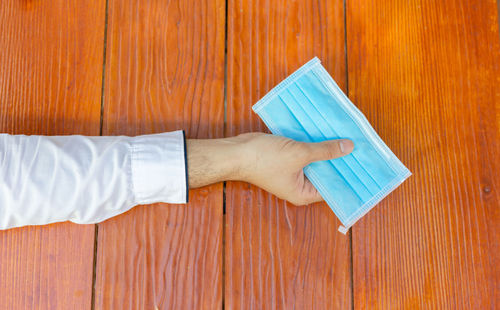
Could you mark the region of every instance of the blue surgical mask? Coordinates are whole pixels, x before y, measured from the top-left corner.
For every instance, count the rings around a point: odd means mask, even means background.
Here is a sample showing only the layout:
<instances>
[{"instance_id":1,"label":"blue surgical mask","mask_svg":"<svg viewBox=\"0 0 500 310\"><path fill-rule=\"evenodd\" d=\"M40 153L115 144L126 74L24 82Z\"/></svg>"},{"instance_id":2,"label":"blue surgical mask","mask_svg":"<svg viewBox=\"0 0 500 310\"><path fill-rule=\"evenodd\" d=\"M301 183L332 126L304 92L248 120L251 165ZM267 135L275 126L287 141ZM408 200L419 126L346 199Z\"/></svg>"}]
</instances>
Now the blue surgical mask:
<instances>
[{"instance_id":1,"label":"blue surgical mask","mask_svg":"<svg viewBox=\"0 0 500 310\"><path fill-rule=\"evenodd\" d=\"M344 235L351 226L412 174L392 152L376 133L362 113L358 110L341 90L321 64L318 58L314 58L284 80L252 107L271 131L274 134L305 142L319 142L330 139L345 138L353 140L355 147L352 153L341 158L311 163L303 169L305 174L340 220L343 225L338 228Z\"/></svg>"}]
</instances>

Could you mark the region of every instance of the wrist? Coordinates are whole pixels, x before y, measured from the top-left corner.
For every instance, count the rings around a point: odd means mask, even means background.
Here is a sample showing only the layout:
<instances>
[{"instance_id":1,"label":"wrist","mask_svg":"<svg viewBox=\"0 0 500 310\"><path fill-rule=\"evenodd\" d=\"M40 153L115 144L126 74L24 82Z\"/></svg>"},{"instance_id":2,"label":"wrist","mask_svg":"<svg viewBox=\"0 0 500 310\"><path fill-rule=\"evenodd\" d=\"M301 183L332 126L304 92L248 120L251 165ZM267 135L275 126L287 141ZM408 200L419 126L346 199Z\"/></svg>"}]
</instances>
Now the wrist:
<instances>
[{"instance_id":1,"label":"wrist","mask_svg":"<svg viewBox=\"0 0 500 310\"><path fill-rule=\"evenodd\" d=\"M243 156L241 143L232 138L223 138L221 139L187 139L186 142L188 165L189 184L190 188L195 188L227 180L241 180L241 171Z\"/></svg>"}]
</instances>

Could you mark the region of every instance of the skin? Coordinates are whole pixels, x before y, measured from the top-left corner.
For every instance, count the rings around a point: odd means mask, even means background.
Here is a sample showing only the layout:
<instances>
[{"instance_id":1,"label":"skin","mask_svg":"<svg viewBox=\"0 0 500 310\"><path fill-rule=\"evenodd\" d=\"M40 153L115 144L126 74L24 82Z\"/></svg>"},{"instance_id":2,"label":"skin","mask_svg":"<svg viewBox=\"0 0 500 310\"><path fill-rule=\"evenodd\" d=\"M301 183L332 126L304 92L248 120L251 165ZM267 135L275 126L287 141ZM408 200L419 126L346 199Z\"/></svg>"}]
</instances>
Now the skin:
<instances>
[{"instance_id":1,"label":"skin","mask_svg":"<svg viewBox=\"0 0 500 310\"><path fill-rule=\"evenodd\" d=\"M337 158L349 154L354 148L352 141L345 139L330 140L318 143L306 143L264 133L247 133L232 137L220 139L187 139L187 148L189 184L190 188L200 187L226 180L243 181L251 183L271 193L296 205L304 205L324 200L305 176L302 169L311 162Z\"/></svg>"}]
</instances>

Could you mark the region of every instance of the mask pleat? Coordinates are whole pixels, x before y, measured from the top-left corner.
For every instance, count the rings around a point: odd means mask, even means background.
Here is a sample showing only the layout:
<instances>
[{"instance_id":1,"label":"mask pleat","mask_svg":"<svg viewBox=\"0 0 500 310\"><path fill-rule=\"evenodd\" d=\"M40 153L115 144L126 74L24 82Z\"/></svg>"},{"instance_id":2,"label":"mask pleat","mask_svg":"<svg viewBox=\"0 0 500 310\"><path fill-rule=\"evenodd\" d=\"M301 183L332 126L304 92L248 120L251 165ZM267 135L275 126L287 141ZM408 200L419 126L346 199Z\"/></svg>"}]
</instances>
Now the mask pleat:
<instances>
[{"instance_id":1,"label":"mask pleat","mask_svg":"<svg viewBox=\"0 0 500 310\"><path fill-rule=\"evenodd\" d=\"M311 142L313 141L311 139L287 106L277 95L266 107L259 112L264 118L270 120L271 118L267 116L278 112L281 118L273 120L276 122L269 124L277 134L285 136L293 136L296 141ZM340 204L340 200L344 204L349 203L353 205L362 205L363 199L358 194L346 181L333 165L327 164L328 160L323 162L319 162L321 169L318 169L318 173L322 179L326 178L335 183L338 190L344 193L341 197L336 197Z\"/></svg>"},{"instance_id":2,"label":"mask pleat","mask_svg":"<svg viewBox=\"0 0 500 310\"><path fill-rule=\"evenodd\" d=\"M313 102L299 85L295 84L291 84L287 89L287 91L295 102L297 104L301 107L301 110L305 113L305 105L314 107L312 109L308 109L307 115L311 121L318 130L321 136L315 141L321 141L334 138L349 138L349 136L343 136L338 133L338 129L334 129L327 121L322 113L318 109ZM355 153L333 160L333 162L343 161L348 169L350 169L363 184L368 191L373 195L377 193L382 188L375 179L363 166L356 158Z\"/></svg>"},{"instance_id":3,"label":"mask pleat","mask_svg":"<svg viewBox=\"0 0 500 310\"><path fill-rule=\"evenodd\" d=\"M294 137L294 140L305 142L309 141L305 131L302 126L289 111L285 104L281 100L281 99L275 96L267 106L259 112L260 115L269 116L269 117L265 118L269 123L267 124L270 128L273 133L281 136L290 137ZM281 115L277 118L270 117L271 115Z\"/></svg>"},{"instance_id":4,"label":"mask pleat","mask_svg":"<svg viewBox=\"0 0 500 310\"><path fill-rule=\"evenodd\" d=\"M362 200L356 195L352 188L348 186L338 173L336 173L332 166L323 164L325 162L314 162L305 167L304 171L307 176L315 186L325 200L331 205L333 204L338 207L332 209L341 221L345 221L366 202ZM322 184L326 184L324 180L328 180L328 183L335 184L335 192L330 188L326 188L322 187Z\"/></svg>"},{"instance_id":5,"label":"mask pleat","mask_svg":"<svg viewBox=\"0 0 500 310\"><path fill-rule=\"evenodd\" d=\"M329 92L312 71L303 75L297 82L309 97L311 102L323 117L323 119L327 119L329 124L335 127L336 132L342 137L347 137L355 141L355 148L352 154L358 161L363 163L363 169L375 180L378 185L387 184L397 175L393 170L373 147L367 138L349 115Z\"/></svg>"},{"instance_id":6,"label":"mask pleat","mask_svg":"<svg viewBox=\"0 0 500 310\"><path fill-rule=\"evenodd\" d=\"M290 95L291 94L285 91L279 94L278 96L297 122L301 123L307 136L308 142L319 142L325 140L322 133L321 133L312 120L297 102L294 97ZM327 161L335 170L335 172L341 176L346 184L350 187L362 201L366 201L373 195L365 185L349 166L342 160ZM328 165L323 163L323 169L327 169Z\"/></svg>"}]
</instances>

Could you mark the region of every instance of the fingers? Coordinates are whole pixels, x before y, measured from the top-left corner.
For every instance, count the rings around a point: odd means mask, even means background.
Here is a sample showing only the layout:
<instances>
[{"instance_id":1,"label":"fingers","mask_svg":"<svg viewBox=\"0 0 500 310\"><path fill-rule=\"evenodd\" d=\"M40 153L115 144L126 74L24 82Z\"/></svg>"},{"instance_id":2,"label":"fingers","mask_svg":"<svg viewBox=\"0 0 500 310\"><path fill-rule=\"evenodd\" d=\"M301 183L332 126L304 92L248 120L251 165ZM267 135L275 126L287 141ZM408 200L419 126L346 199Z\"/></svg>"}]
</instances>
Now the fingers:
<instances>
[{"instance_id":1,"label":"fingers","mask_svg":"<svg viewBox=\"0 0 500 310\"><path fill-rule=\"evenodd\" d=\"M332 159L347 155L353 151L354 145L352 141L347 139L338 139L336 140L330 140L317 143L308 143L309 151L307 157L307 161L310 162L320 161Z\"/></svg>"},{"instance_id":2,"label":"fingers","mask_svg":"<svg viewBox=\"0 0 500 310\"><path fill-rule=\"evenodd\" d=\"M324 200L320 194L310 181L304 176L303 175L304 180L304 184L303 184L302 188L299 189L295 199L287 200L297 206L307 205L313 203L319 202Z\"/></svg>"},{"instance_id":3,"label":"fingers","mask_svg":"<svg viewBox=\"0 0 500 310\"><path fill-rule=\"evenodd\" d=\"M323 197L319 194L319 192L315 189L313 193L306 198L305 204L309 204L319 202L324 201ZM312 184L309 185L314 188Z\"/></svg>"}]
</instances>

